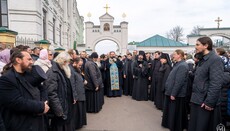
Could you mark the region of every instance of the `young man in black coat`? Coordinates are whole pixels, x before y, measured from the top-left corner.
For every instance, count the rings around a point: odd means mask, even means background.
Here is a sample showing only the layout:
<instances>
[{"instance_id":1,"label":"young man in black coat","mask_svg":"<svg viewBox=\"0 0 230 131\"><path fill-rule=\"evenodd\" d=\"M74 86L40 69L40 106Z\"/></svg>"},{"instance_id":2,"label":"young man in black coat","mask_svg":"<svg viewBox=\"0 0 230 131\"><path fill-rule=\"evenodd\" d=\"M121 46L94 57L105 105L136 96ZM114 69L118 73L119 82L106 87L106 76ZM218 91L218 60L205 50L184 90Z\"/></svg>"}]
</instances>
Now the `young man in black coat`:
<instances>
[{"instance_id":1,"label":"young man in black coat","mask_svg":"<svg viewBox=\"0 0 230 131\"><path fill-rule=\"evenodd\" d=\"M220 111L220 105L221 89L223 82L224 66L221 59L215 52L212 47L213 45L212 40L208 37L202 37L197 40L195 48L197 53L202 53L203 57L199 62L196 68L196 72L194 77L193 88L191 99L191 113L188 131L216 131L216 129L222 125L220 122L221 118Z\"/></svg>"},{"instance_id":2,"label":"young man in black coat","mask_svg":"<svg viewBox=\"0 0 230 131\"><path fill-rule=\"evenodd\" d=\"M1 112L2 118L6 131L44 131L46 130L44 122L43 115L48 112L49 108L47 101L41 101L41 96L39 88L34 87L31 81L27 80L25 76L29 75L27 71L32 69L33 60L30 55L30 54L24 51L20 52L21 51L15 51L10 58L11 62L5 66L7 67L3 75L0 79L0 98Z\"/></svg>"}]
</instances>

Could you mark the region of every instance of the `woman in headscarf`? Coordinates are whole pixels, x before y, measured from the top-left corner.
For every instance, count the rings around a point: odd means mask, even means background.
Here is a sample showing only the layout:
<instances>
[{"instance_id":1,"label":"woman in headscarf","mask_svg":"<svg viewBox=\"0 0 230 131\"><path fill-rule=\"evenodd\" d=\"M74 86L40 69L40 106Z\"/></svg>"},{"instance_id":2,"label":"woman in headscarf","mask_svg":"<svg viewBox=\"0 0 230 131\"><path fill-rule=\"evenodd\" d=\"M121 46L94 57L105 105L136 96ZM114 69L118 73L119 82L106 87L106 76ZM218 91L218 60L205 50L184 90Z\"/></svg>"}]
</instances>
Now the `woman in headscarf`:
<instances>
[{"instance_id":1,"label":"woman in headscarf","mask_svg":"<svg viewBox=\"0 0 230 131\"><path fill-rule=\"evenodd\" d=\"M48 58L48 50L47 49L43 49L40 51L39 58L35 61L34 65L38 65L45 71L43 72L47 72L49 68L51 68L52 65L49 59Z\"/></svg>"},{"instance_id":2,"label":"woman in headscarf","mask_svg":"<svg viewBox=\"0 0 230 131\"><path fill-rule=\"evenodd\" d=\"M4 50L0 52L0 77L2 72L3 71L3 67L10 62L10 49L4 49Z\"/></svg>"}]
</instances>

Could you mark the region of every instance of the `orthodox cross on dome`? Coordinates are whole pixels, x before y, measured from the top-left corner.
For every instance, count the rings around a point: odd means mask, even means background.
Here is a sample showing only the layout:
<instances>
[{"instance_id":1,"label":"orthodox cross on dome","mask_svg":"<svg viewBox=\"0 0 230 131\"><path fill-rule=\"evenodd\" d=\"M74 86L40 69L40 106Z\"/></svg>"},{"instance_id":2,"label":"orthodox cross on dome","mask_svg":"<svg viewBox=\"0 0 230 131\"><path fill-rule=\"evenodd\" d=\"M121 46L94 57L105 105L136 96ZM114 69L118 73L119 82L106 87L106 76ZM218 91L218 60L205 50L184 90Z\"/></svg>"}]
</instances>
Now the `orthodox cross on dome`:
<instances>
[{"instance_id":1,"label":"orthodox cross on dome","mask_svg":"<svg viewBox=\"0 0 230 131\"><path fill-rule=\"evenodd\" d=\"M222 21L219 16L216 21L215 19L215 22L217 22L217 28L219 28L220 24L220 22Z\"/></svg>"},{"instance_id":2,"label":"orthodox cross on dome","mask_svg":"<svg viewBox=\"0 0 230 131\"><path fill-rule=\"evenodd\" d=\"M108 13L108 10L110 7L109 8L107 3L105 8L104 6L105 10L106 8L106 13Z\"/></svg>"}]
</instances>

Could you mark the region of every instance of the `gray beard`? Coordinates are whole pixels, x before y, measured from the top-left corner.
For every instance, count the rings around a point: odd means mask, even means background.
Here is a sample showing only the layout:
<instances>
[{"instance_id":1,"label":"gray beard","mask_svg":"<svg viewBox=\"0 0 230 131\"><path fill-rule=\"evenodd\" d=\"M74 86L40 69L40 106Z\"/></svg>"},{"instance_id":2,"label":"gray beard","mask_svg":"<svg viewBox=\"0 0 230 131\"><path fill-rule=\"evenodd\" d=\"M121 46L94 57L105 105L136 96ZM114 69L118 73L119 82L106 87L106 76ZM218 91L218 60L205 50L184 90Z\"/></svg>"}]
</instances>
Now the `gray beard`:
<instances>
[{"instance_id":1,"label":"gray beard","mask_svg":"<svg viewBox=\"0 0 230 131\"><path fill-rule=\"evenodd\" d=\"M71 72L70 68L68 64L64 64L66 65L61 65L61 67L64 71L68 79L69 78L71 77Z\"/></svg>"},{"instance_id":2,"label":"gray beard","mask_svg":"<svg viewBox=\"0 0 230 131\"><path fill-rule=\"evenodd\" d=\"M101 67L101 63L99 62L95 62L99 68Z\"/></svg>"}]
</instances>

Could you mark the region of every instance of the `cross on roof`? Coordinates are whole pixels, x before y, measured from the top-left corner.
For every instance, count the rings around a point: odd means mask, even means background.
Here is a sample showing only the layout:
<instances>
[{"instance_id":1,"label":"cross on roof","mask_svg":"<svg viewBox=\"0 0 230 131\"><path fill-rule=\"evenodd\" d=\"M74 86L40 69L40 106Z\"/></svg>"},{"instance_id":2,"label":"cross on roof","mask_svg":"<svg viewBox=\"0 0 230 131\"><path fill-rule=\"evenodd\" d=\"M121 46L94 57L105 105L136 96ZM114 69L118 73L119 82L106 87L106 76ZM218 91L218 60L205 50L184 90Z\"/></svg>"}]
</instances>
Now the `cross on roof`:
<instances>
[{"instance_id":1,"label":"cross on roof","mask_svg":"<svg viewBox=\"0 0 230 131\"><path fill-rule=\"evenodd\" d=\"M108 13L108 10L110 7L109 8L107 3L105 8L104 6L105 10L106 8L106 13Z\"/></svg>"},{"instance_id":2,"label":"cross on roof","mask_svg":"<svg viewBox=\"0 0 230 131\"><path fill-rule=\"evenodd\" d=\"M219 16L216 21L215 19L215 22L217 22L217 28L219 28L220 24L220 22L222 21Z\"/></svg>"}]
</instances>

